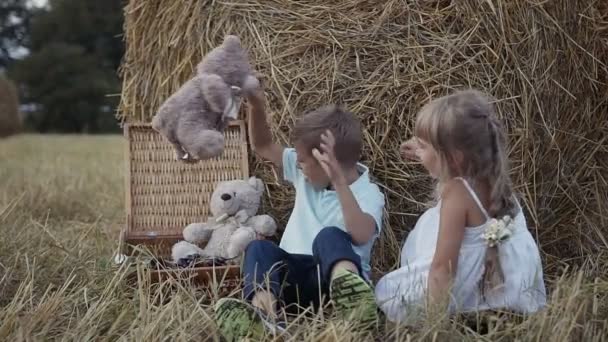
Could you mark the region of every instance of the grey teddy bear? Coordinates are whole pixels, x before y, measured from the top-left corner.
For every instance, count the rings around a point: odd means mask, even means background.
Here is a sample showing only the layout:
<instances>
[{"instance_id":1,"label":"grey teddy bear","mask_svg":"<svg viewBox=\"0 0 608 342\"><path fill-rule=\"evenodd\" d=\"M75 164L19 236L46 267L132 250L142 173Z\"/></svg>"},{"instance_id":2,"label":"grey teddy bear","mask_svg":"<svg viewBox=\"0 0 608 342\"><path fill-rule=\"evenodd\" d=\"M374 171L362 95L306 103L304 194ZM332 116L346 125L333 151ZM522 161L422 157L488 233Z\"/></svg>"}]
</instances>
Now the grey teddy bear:
<instances>
[{"instance_id":1,"label":"grey teddy bear","mask_svg":"<svg viewBox=\"0 0 608 342\"><path fill-rule=\"evenodd\" d=\"M152 127L166 138L174 147L177 159L188 162L213 158L222 154L224 147L224 130L231 119L236 119L240 105L242 96L256 90L261 85L248 60L247 52L243 49L239 37L232 35L227 35L221 45L209 52L197 66L196 75L188 81L162 104L152 120Z\"/></svg>"},{"instance_id":2,"label":"grey teddy bear","mask_svg":"<svg viewBox=\"0 0 608 342\"><path fill-rule=\"evenodd\" d=\"M188 259L199 256L206 258L218 258L231 259L240 256L251 241L255 240L258 234L264 236L271 236L275 234L277 227L273 218L267 215L256 215L259 208L264 188L263 182L254 176L247 180L236 180L222 182L218 184L211 197L210 208L212 216L204 223L192 223L183 229L183 236L185 240L175 244L172 249L172 260L180 265L180 259ZM203 249L197 245L203 242L207 242Z\"/></svg>"}]
</instances>

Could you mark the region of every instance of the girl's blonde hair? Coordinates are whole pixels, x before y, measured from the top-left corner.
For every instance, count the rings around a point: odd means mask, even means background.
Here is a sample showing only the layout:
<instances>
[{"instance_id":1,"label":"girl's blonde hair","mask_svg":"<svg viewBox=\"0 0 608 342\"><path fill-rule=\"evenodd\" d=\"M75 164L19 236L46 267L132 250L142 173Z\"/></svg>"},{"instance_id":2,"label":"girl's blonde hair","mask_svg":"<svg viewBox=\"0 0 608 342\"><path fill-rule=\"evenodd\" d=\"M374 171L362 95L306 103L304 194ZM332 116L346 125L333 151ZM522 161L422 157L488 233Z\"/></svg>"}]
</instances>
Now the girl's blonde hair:
<instances>
[{"instance_id":1,"label":"girl's blonde hair","mask_svg":"<svg viewBox=\"0 0 608 342\"><path fill-rule=\"evenodd\" d=\"M491 188L490 198L489 215L493 217L501 217L505 215L514 216L517 210L513 195L512 183L509 176L509 168L506 147L506 137L502 126L496 115L489 98L481 92L474 90L466 90L436 99L424 106L418 115L415 127L415 135L431 144L438 154L440 165L439 183L454 177L462 177L471 181L485 181ZM463 159L456 163L458 153Z\"/></svg>"},{"instance_id":2,"label":"girl's blonde hair","mask_svg":"<svg viewBox=\"0 0 608 342\"><path fill-rule=\"evenodd\" d=\"M509 176L509 168L506 147L506 136L489 97L477 90L464 90L436 99L424 106L418 115L415 127L415 135L431 144L437 153L440 162L439 191L443 182L454 177L462 177L472 182L481 181L489 185L491 191L488 212L491 217L515 216L519 210L513 194L512 182ZM494 287L504 280L498 261L498 254L495 246L486 251L486 265L482 281L482 294L488 286Z\"/></svg>"}]
</instances>

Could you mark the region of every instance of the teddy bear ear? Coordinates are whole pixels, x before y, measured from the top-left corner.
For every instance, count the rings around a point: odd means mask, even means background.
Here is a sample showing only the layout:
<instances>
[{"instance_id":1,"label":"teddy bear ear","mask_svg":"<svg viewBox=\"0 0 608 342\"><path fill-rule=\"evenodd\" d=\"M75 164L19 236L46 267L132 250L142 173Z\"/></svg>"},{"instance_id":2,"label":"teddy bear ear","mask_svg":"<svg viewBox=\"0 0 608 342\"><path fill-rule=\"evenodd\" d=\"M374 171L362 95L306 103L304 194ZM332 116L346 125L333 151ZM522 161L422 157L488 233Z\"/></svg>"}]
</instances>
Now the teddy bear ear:
<instances>
[{"instance_id":1,"label":"teddy bear ear","mask_svg":"<svg viewBox=\"0 0 608 342\"><path fill-rule=\"evenodd\" d=\"M225 44L228 46L236 46L240 47L241 43L240 39L238 36L234 35L226 35L224 38L223 44Z\"/></svg>"},{"instance_id":2,"label":"teddy bear ear","mask_svg":"<svg viewBox=\"0 0 608 342\"><path fill-rule=\"evenodd\" d=\"M249 184L255 189L260 192L263 192L264 188L264 184L263 184L262 180L256 177L250 177L248 181Z\"/></svg>"}]
</instances>

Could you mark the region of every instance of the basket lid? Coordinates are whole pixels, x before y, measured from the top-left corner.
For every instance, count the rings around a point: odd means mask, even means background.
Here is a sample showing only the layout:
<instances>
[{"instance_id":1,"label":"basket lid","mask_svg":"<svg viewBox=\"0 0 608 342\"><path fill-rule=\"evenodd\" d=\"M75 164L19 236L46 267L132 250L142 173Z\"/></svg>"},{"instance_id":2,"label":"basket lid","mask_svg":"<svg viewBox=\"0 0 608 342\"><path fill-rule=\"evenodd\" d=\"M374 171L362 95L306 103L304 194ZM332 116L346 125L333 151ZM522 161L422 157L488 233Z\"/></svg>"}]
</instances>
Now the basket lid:
<instances>
[{"instance_id":1,"label":"basket lid","mask_svg":"<svg viewBox=\"0 0 608 342\"><path fill-rule=\"evenodd\" d=\"M125 240L153 239L165 237L180 237L184 227L190 223L205 221L209 214L209 203L211 195L218 182L237 179L245 179L249 177L248 155L245 122L241 120L233 120L225 130L225 146L223 154L215 158L195 163L186 163L176 160L174 148L161 134L152 129L151 124L125 124L124 133L127 140L126 151L126 204L127 222L125 232Z\"/></svg>"}]
</instances>

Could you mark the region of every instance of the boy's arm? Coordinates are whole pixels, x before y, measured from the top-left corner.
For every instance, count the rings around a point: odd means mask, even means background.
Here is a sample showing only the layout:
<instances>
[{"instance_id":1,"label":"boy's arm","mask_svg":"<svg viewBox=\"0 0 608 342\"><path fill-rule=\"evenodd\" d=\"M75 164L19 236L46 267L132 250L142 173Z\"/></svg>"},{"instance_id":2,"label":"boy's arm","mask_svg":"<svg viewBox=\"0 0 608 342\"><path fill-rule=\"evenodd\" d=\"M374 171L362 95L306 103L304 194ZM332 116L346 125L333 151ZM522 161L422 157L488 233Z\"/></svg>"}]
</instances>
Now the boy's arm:
<instances>
[{"instance_id":1,"label":"boy's arm","mask_svg":"<svg viewBox=\"0 0 608 342\"><path fill-rule=\"evenodd\" d=\"M284 147L274 142L273 143L271 132L267 120L265 109L265 103L264 92L262 88L257 91L248 97L249 110L248 121L249 137L252 148L255 153L262 158L273 163L277 167L282 168L282 160Z\"/></svg>"},{"instance_id":2,"label":"boy's arm","mask_svg":"<svg viewBox=\"0 0 608 342\"><path fill-rule=\"evenodd\" d=\"M372 216L362 211L357 201L348 184L343 183L334 184L335 191L337 192L339 200L341 204L344 221L346 229L350 234L354 245L362 245L369 241L372 238L376 231L376 222Z\"/></svg>"},{"instance_id":3,"label":"boy's arm","mask_svg":"<svg viewBox=\"0 0 608 342\"><path fill-rule=\"evenodd\" d=\"M335 139L332 132L328 131L321 136L321 148L323 152L317 150L313 150L313 156L317 159L329 178L338 196L342 209L345 227L350 234L355 245L362 245L369 241L377 231L376 227L377 225L373 216L363 211L360 206L351 190L342 168L336 158L334 153Z\"/></svg>"}]
</instances>

